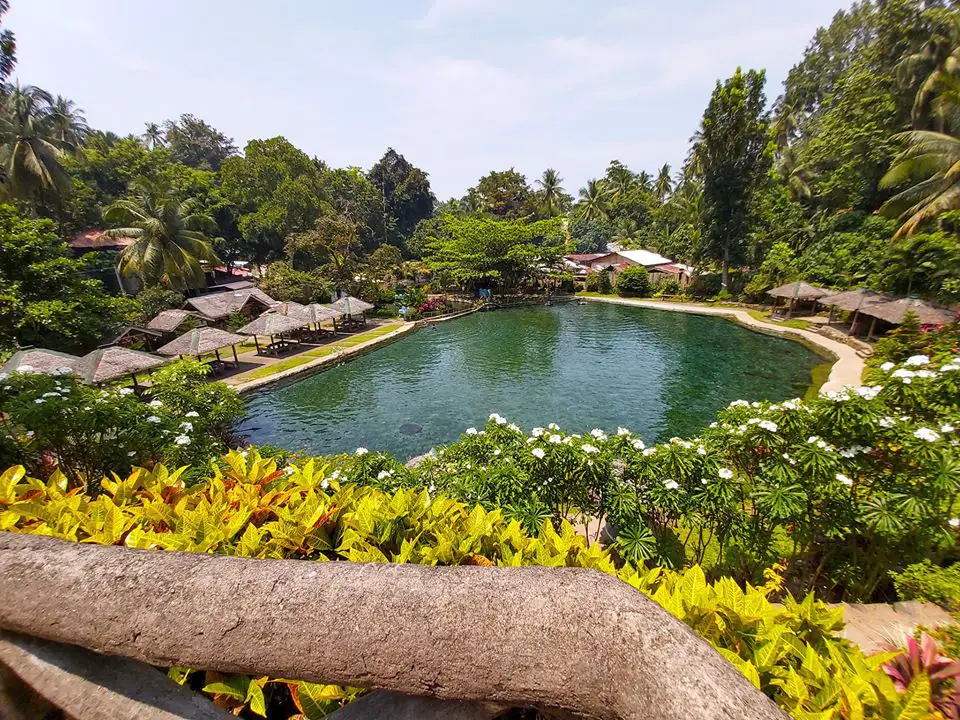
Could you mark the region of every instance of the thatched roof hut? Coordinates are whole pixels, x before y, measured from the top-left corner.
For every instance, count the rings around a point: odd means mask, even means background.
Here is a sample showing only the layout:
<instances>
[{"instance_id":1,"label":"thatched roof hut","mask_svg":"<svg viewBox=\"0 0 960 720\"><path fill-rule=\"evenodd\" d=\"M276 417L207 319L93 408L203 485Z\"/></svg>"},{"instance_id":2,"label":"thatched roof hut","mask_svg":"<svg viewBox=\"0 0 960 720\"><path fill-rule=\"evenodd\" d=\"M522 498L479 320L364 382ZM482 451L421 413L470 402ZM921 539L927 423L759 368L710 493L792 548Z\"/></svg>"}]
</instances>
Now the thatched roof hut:
<instances>
[{"instance_id":1,"label":"thatched roof hut","mask_svg":"<svg viewBox=\"0 0 960 720\"><path fill-rule=\"evenodd\" d=\"M279 303L258 288L250 288L236 291L218 292L188 299L185 304L185 308L195 310L203 316L212 320L223 320L235 313L239 312L251 304L259 306L263 310L269 309Z\"/></svg>"},{"instance_id":2,"label":"thatched roof hut","mask_svg":"<svg viewBox=\"0 0 960 720\"><path fill-rule=\"evenodd\" d=\"M374 309L374 305L351 296L346 296L329 305L331 308L342 311L346 315L352 316L362 314L370 310Z\"/></svg>"},{"instance_id":3,"label":"thatched roof hut","mask_svg":"<svg viewBox=\"0 0 960 720\"><path fill-rule=\"evenodd\" d=\"M70 372L76 372L76 367L82 358L77 356L55 351L38 348L25 348L16 352L0 369L3 373L11 373L15 372L49 374L66 374Z\"/></svg>"},{"instance_id":4,"label":"thatched roof hut","mask_svg":"<svg viewBox=\"0 0 960 720\"><path fill-rule=\"evenodd\" d=\"M215 352L223 348L240 344L247 340L243 336L212 327L202 327L187 332L158 349L158 353L168 356L199 356L206 353Z\"/></svg>"},{"instance_id":5,"label":"thatched roof hut","mask_svg":"<svg viewBox=\"0 0 960 720\"><path fill-rule=\"evenodd\" d=\"M271 312L265 312L253 321L238 329L238 333L255 336L260 335L270 336L277 335L304 327L310 324L311 320L300 313L288 314L282 314Z\"/></svg>"},{"instance_id":6,"label":"thatched roof hut","mask_svg":"<svg viewBox=\"0 0 960 720\"><path fill-rule=\"evenodd\" d=\"M312 303L308 305L304 305L291 301L284 302L272 308L268 312L293 317L299 317L307 319L311 323L321 323L330 320L337 320L345 314L342 310L335 309L330 306L317 303Z\"/></svg>"},{"instance_id":7,"label":"thatched roof hut","mask_svg":"<svg viewBox=\"0 0 960 720\"><path fill-rule=\"evenodd\" d=\"M76 371L83 381L89 384L98 384L126 377L134 377L138 374L165 364L167 359L146 353L118 346L113 346L95 350L79 359Z\"/></svg>"},{"instance_id":8,"label":"thatched roof hut","mask_svg":"<svg viewBox=\"0 0 960 720\"><path fill-rule=\"evenodd\" d=\"M832 292L823 288L812 285L803 281L798 281L781 286L767 291L767 295L777 298L783 298L794 299L804 301L818 299L833 294Z\"/></svg>"},{"instance_id":9,"label":"thatched roof hut","mask_svg":"<svg viewBox=\"0 0 960 720\"><path fill-rule=\"evenodd\" d=\"M914 313L921 324L938 325L950 324L958 319L958 311L940 307L926 301L915 298L884 298L872 300L860 309L861 314L879 319L892 324L901 324L908 313Z\"/></svg>"},{"instance_id":10,"label":"thatched roof hut","mask_svg":"<svg viewBox=\"0 0 960 720\"><path fill-rule=\"evenodd\" d=\"M820 303L827 306L850 312L862 311L867 304L878 299L890 299L883 295L865 288L842 292L826 296L819 300Z\"/></svg>"},{"instance_id":11,"label":"thatched roof hut","mask_svg":"<svg viewBox=\"0 0 960 720\"><path fill-rule=\"evenodd\" d=\"M189 318L197 318L200 316L196 312L184 309L172 309L162 311L147 323L146 328L161 333L171 333L175 331Z\"/></svg>"}]
</instances>

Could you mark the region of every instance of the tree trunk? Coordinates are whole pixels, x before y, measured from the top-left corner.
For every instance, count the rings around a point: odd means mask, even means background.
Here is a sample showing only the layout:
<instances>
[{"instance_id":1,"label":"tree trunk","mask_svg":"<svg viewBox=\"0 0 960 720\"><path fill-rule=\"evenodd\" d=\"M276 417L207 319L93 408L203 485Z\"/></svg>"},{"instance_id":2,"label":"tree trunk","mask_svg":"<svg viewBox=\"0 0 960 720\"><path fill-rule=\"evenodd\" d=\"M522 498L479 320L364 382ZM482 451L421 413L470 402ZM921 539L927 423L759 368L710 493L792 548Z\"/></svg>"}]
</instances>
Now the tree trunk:
<instances>
[{"instance_id":1,"label":"tree trunk","mask_svg":"<svg viewBox=\"0 0 960 720\"><path fill-rule=\"evenodd\" d=\"M72 543L48 537L0 533L0 627L160 666L172 665L389 690L452 700L489 701L509 706L555 708L598 719L698 720L782 720L787 717L732 666L687 627L641 593L612 576L586 569L529 567L431 567L395 564L258 560L193 553L146 551Z\"/></svg>"},{"instance_id":2,"label":"tree trunk","mask_svg":"<svg viewBox=\"0 0 960 720\"><path fill-rule=\"evenodd\" d=\"M722 267L722 287L724 290L728 290L729 282L730 250L729 245L725 245L723 250Z\"/></svg>"}]
</instances>

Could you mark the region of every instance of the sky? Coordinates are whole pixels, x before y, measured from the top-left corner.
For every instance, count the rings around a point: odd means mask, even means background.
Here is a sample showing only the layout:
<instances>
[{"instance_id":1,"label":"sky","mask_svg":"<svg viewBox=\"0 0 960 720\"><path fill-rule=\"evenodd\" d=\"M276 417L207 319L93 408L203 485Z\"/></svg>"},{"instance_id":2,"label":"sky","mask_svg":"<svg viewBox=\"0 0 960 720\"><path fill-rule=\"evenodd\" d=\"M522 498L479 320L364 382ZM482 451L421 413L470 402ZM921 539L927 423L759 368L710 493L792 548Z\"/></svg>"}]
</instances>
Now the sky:
<instances>
[{"instance_id":1,"label":"sky","mask_svg":"<svg viewBox=\"0 0 960 720\"><path fill-rule=\"evenodd\" d=\"M845 0L679 0L670 2L599 0L207 0L15 0L3 23L17 35L18 79L75 100L93 127L122 134L142 133L144 125L192 112L243 145L250 139L281 136L332 166L372 166L389 145L428 173L437 198L458 197L490 170L514 167L532 182L549 166L558 169L571 195L616 158L636 171L655 172L664 162L679 170L716 80L729 77L737 67L767 69L767 98L775 100L790 67L799 61L815 30L848 4Z\"/></svg>"}]
</instances>

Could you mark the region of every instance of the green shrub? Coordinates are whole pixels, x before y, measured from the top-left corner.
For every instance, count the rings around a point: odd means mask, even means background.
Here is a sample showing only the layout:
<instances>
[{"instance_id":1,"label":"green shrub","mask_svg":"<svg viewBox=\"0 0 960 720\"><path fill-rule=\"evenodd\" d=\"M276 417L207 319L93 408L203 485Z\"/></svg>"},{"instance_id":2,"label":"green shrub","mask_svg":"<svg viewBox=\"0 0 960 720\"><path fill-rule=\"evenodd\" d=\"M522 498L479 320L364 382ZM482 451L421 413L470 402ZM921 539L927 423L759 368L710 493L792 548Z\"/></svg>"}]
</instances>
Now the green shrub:
<instances>
[{"instance_id":1,"label":"green shrub","mask_svg":"<svg viewBox=\"0 0 960 720\"><path fill-rule=\"evenodd\" d=\"M331 291L329 283L316 271L307 272L294 269L290 264L284 261L277 261L267 266L260 282L260 288L274 299L282 301L292 301L304 304L316 302L325 303L330 301Z\"/></svg>"},{"instance_id":2,"label":"green shrub","mask_svg":"<svg viewBox=\"0 0 960 720\"><path fill-rule=\"evenodd\" d=\"M793 717L844 717L852 702L861 712L856 717L898 718L911 695L901 695L880 668L889 656L867 657L836 634L842 627L842 609L830 608L809 595L800 600L784 593L778 567L766 572L761 586L742 587L727 577L710 584L698 566L681 573L616 564L608 552L578 536L568 522L542 524L537 535L526 533L516 521L507 521L499 510L484 511L426 491L402 490L387 494L347 482L342 472L314 462L283 467L252 452L232 452L214 464L203 481L188 489L183 480L184 470L136 468L129 476L104 479L100 497L72 496L58 472L45 483L25 476L21 467L0 474L0 526L5 530L156 551L171 550L264 558L295 558L299 561L403 562L430 565L537 565L587 568L614 575L661 605L707 641L753 683ZM315 716L351 701L360 691L287 679L211 674L175 666L167 674L176 681L218 696L218 701L246 718L255 714L285 720L290 715L276 712L292 703L302 710L305 698L323 698ZM390 465L377 473L388 473L398 468Z\"/></svg>"},{"instance_id":3,"label":"green shrub","mask_svg":"<svg viewBox=\"0 0 960 720\"><path fill-rule=\"evenodd\" d=\"M589 272L586 278L585 284L587 292L593 292L605 294L609 294L612 290L612 286L608 272L602 271L597 272Z\"/></svg>"},{"instance_id":4,"label":"green shrub","mask_svg":"<svg viewBox=\"0 0 960 720\"><path fill-rule=\"evenodd\" d=\"M622 296L641 297L647 297L650 293L650 284L648 272L642 265L635 265L622 269L617 278L616 285L617 293Z\"/></svg>"},{"instance_id":5,"label":"green shrub","mask_svg":"<svg viewBox=\"0 0 960 720\"><path fill-rule=\"evenodd\" d=\"M904 600L918 600L936 603L949 610L960 611L960 563L944 567L935 566L929 559L919 563L907 566L902 573L892 572L890 574L899 597Z\"/></svg>"},{"instance_id":6,"label":"green shrub","mask_svg":"<svg viewBox=\"0 0 960 720\"><path fill-rule=\"evenodd\" d=\"M137 323L141 325L145 325L158 314L165 310L179 308L183 305L185 298L183 294L162 285L155 285L144 289L135 298L139 308Z\"/></svg>"},{"instance_id":7,"label":"green shrub","mask_svg":"<svg viewBox=\"0 0 960 720\"><path fill-rule=\"evenodd\" d=\"M680 295L680 285L678 280L674 279L665 279L653 284L652 291L654 295Z\"/></svg>"}]
</instances>

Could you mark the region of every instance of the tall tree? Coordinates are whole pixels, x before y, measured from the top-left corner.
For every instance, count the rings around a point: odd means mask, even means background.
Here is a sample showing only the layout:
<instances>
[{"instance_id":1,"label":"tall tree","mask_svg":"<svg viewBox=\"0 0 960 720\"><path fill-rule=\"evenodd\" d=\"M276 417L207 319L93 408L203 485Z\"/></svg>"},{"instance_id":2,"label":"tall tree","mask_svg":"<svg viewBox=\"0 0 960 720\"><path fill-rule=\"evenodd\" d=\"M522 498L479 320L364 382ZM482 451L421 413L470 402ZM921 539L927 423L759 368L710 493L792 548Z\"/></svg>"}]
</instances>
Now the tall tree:
<instances>
[{"instance_id":1,"label":"tall tree","mask_svg":"<svg viewBox=\"0 0 960 720\"><path fill-rule=\"evenodd\" d=\"M524 175L511 168L504 171L493 171L482 177L473 190L479 200L480 207L486 212L500 218L517 219L533 214L536 210L537 200Z\"/></svg>"},{"instance_id":2,"label":"tall tree","mask_svg":"<svg viewBox=\"0 0 960 720\"><path fill-rule=\"evenodd\" d=\"M0 101L0 163L4 171L3 191L6 196L24 201L33 206L41 200L57 201L71 190L71 179L62 166L64 154L73 147L59 136L53 113L53 99L50 94L36 87L15 85L7 88Z\"/></svg>"},{"instance_id":3,"label":"tall tree","mask_svg":"<svg viewBox=\"0 0 960 720\"><path fill-rule=\"evenodd\" d=\"M380 228L385 236L386 241L399 246L412 235L419 221L432 215L435 201L429 182L427 173L411 164L402 154L398 153L392 148L388 148L384 155L370 170L367 175L372 184L382 195L381 219Z\"/></svg>"},{"instance_id":4,"label":"tall tree","mask_svg":"<svg viewBox=\"0 0 960 720\"><path fill-rule=\"evenodd\" d=\"M548 218L558 215L569 201L569 196L564 191L561 184L563 180L555 169L549 167L536 182L539 187L538 196L541 211Z\"/></svg>"},{"instance_id":5,"label":"tall tree","mask_svg":"<svg viewBox=\"0 0 960 720\"><path fill-rule=\"evenodd\" d=\"M590 179L585 187L581 188L579 192L580 199L576 207L577 216L583 220L592 221L602 221L608 217L607 192L603 180Z\"/></svg>"},{"instance_id":6,"label":"tall tree","mask_svg":"<svg viewBox=\"0 0 960 720\"><path fill-rule=\"evenodd\" d=\"M210 240L205 233L215 226L212 219L198 211L198 204L195 198L183 199L168 186L141 180L135 184L133 197L118 200L105 210L104 217L109 222L123 225L105 232L106 237L131 237L135 241L123 250L119 259L119 270L125 275L137 274L146 285L164 284L178 290L203 287L205 283L203 263L216 264L219 260L213 251Z\"/></svg>"},{"instance_id":7,"label":"tall tree","mask_svg":"<svg viewBox=\"0 0 960 720\"><path fill-rule=\"evenodd\" d=\"M11 75L16 64L16 46L15 37L12 31L8 29L3 29L0 33L0 82L3 82ZM0 0L0 23L2 23L2 18L9 10L9 0Z\"/></svg>"},{"instance_id":8,"label":"tall tree","mask_svg":"<svg viewBox=\"0 0 960 720\"><path fill-rule=\"evenodd\" d=\"M671 176L671 170L670 165L665 163L659 170L655 181L653 190L655 194L661 202L670 194L673 188L673 182Z\"/></svg>"},{"instance_id":9,"label":"tall tree","mask_svg":"<svg viewBox=\"0 0 960 720\"><path fill-rule=\"evenodd\" d=\"M64 149L76 150L85 142L91 131L83 112L73 101L58 95L51 102L49 112L49 120L54 136Z\"/></svg>"},{"instance_id":10,"label":"tall tree","mask_svg":"<svg viewBox=\"0 0 960 720\"><path fill-rule=\"evenodd\" d=\"M750 224L750 213L753 196L769 166L770 157L766 150L768 130L764 91L765 73L751 70L744 74L739 67L735 74L722 84L718 81L701 123L698 151L703 169L704 242L703 251L707 257L721 264L723 287L729 286L729 271L731 264L744 259Z\"/></svg>"},{"instance_id":11,"label":"tall tree","mask_svg":"<svg viewBox=\"0 0 960 720\"><path fill-rule=\"evenodd\" d=\"M163 131L158 124L151 122L145 124L145 129L143 137L144 144L148 149L152 150L165 145L165 139Z\"/></svg>"},{"instance_id":12,"label":"tall tree","mask_svg":"<svg viewBox=\"0 0 960 720\"><path fill-rule=\"evenodd\" d=\"M348 216L336 213L321 216L310 230L292 235L287 239L286 250L292 266L298 270L320 270L323 276L332 279L337 290L348 290L353 283L358 265L357 253L360 248L360 239L356 223Z\"/></svg>"},{"instance_id":13,"label":"tall tree","mask_svg":"<svg viewBox=\"0 0 960 720\"><path fill-rule=\"evenodd\" d=\"M206 170L217 171L225 159L238 153L232 139L192 114L182 114L178 121L169 120L164 123L165 141L174 159L190 167Z\"/></svg>"},{"instance_id":14,"label":"tall tree","mask_svg":"<svg viewBox=\"0 0 960 720\"><path fill-rule=\"evenodd\" d=\"M934 112L933 101L942 88L945 80L956 77L960 72L960 12L951 15L942 27L937 27L916 51L906 54L896 68L898 79L903 86L916 89L913 105L911 111L911 121L915 129L927 129L933 127L941 131L944 127L943 120Z\"/></svg>"}]
</instances>

